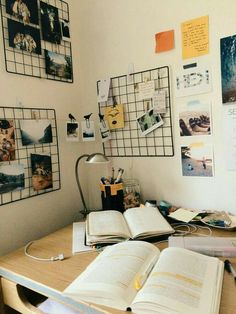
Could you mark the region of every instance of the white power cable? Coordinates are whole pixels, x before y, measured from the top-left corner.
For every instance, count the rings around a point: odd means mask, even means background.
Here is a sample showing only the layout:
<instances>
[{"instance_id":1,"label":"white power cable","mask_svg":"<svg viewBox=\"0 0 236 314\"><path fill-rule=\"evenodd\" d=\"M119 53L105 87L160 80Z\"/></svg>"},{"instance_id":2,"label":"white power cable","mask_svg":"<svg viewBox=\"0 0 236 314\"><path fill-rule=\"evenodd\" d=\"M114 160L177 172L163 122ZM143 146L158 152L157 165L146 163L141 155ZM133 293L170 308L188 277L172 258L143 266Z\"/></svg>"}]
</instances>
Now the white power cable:
<instances>
[{"instance_id":1,"label":"white power cable","mask_svg":"<svg viewBox=\"0 0 236 314\"><path fill-rule=\"evenodd\" d=\"M28 251L29 247L36 241L32 241L30 242L25 246L24 251L25 255L36 260L41 261L45 261L47 262L52 261L56 261L60 260L61 261L65 259L64 254L62 253L58 254L60 255L49 257L51 258L43 258L35 256L34 256L28 253Z\"/></svg>"}]
</instances>

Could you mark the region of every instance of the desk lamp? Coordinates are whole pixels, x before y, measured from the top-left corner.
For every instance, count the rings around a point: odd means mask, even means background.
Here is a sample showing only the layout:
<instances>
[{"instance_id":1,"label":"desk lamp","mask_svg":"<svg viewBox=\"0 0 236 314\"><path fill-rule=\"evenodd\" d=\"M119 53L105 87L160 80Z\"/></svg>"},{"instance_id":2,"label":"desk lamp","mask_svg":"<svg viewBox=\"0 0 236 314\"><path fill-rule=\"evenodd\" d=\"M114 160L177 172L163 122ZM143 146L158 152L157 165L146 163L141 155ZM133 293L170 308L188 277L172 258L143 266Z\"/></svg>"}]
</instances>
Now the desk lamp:
<instances>
[{"instance_id":1,"label":"desk lamp","mask_svg":"<svg viewBox=\"0 0 236 314\"><path fill-rule=\"evenodd\" d=\"M89 211L86 205L83 194L79 178L78 169L79 163L81 159L86 158L85 163L95 164L106 163L110 161L108 159L104 154L100 153L94 153L90 155L88 154L81 155L78 159L77 159L75 167L75 174L78 187L83 205L84 209L80 212L84 215L84 218L89 212Z\"/></svg>"}]
</instances>

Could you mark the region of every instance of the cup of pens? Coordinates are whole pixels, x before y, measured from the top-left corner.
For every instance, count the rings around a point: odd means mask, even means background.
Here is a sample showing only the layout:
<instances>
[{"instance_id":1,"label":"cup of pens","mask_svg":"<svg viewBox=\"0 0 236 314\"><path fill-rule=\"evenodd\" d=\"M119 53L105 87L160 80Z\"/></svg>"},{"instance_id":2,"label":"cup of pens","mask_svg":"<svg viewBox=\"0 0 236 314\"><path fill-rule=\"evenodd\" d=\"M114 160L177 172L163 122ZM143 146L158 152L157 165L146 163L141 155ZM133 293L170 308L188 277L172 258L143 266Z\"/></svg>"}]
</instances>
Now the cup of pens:
<instances>
[{"instance_id":1,"label":"cup of pens","mask_svg":"<svg viewBox=\"0 0 236 314\"><path fill-rule=\"evenodd\" d=\"M100 185L102 204L102 209L105 210L116 210L122 212L124 211L123 196L123 186L122 177L124 170L125 169L119 168L118 173L116 177L114 177L114 168L112 171L112 176L107 178L102 176L101 180Z\"/></svg>"}]
</instances>

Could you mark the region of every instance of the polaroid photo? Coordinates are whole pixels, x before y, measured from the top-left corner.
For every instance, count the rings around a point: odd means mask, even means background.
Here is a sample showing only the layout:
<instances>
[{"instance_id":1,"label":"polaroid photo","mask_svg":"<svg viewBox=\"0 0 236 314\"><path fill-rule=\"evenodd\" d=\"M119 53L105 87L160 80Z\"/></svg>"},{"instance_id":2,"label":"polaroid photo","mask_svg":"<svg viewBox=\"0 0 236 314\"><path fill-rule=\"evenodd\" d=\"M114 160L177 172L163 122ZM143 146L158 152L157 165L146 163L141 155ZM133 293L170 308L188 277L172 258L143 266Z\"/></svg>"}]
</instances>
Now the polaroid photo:
<instances>
[{"instance_id":1,"label":"polaroid photo","mask_svg":"<svg viewBox=\"0 0 236 314\"><path fill-rule=\"evenodd\" d=\"M76 142L80 141L79 140L79 123L77 122L67 122L67 129L66 127L67 133L67 141Z\"/></svg>"},{"instance_id":2,"label":"polaroid photo","mask_svg":"<svg viewBox=\"0 0 236 314\"><path fill-rule=\"evenodd\" d=\"M106 142L107 141L111 138L111 134L108 126L108 122L105 120L101 120L103 121L99 122L99 127L102 140L102 142Z\"/></svg>"},{"instance_id":3,"label":"polaroid photo","mask_svg":"<svg viewBox=\"0 0 236 314\"><path fill-rule=\"evenodd\" d=\"M22 1L16 0L6 0L6 12L25 24L29 24L30 23L38 25L39 23L38 8L38 4L37 0L20 0Z\"/></svg>"},{"instance_id":4,"label":"polaroid photo","mask_svg":"<svg viewBox=\"0 0 236 314\"><path fill-rule=\"evenodd\" d=\"M15 141L15 130L14 121L12 120L1 119L0 122L0 162L3 161L7 161L14 160L16 159L15 152L15 146L16 148Z\"/></svg>"},{"instance_id":5,"label":"polaroid photo","mask_svg":"<svg viewBox=\"0 0 236 314\"><path fill-rule=\"evenodd\" d=\"M62 40L66 41L70 41L70 26L69 21L65 20L63 20L59 23L61 24L61 28Z\"/></svg>"},{"instance_id":6,"label":"polaroid photo","mask_svg":"<svg viewBox=\"0 0 236 314\"><path fill-rule=\"evenodd\" d=\"M43 190L54 187L53 186L52 173L52 167L51 156L47 155L39 154L31 154L31 161L32 181L32 185L35 191Z\"/></svg>"},{"instance_id":7,"label":"polaroid photo","mask_svg":"<svg viewBox=\"0 0 236 314\"><path fill-rule=\"evenodd\" d=\"M163 125L164 122L163 121L160 114L156 114L154 113L154 109L152 108L138 118L137 119L138 126L141 133L144 136L153 131L157 128Z\"/></svg>"},{"instance_id":8,"label":"polaroid photo","mask_svg":"<svg viewBox=\"0 0 236 314\"><path fill-rule=\"evenodd\" d=\"M13 20L7 18L8 24L9 46L18 49L31 53L41 54L41 42L40 33L39 29L35 28Z\"/></svg>"},{"instance_id":9,"label":"polaroid photo","mask_svg":"<svg viewBox=\"0 0 236 314\"><path fill-rule=\"evenodd\" d=\"M60 44L61 40L61 26L59 20L58 8L41 1L40 2L41 21L42 29L42 36L45 41L48 41L53 43Z\"/></svg>"},{"instance_id":10,"label":"polaroid photo","mask_svg":"<svg viewBox=\"0 0 236 314\"><path fill-rule=\"evenodd\" d=\"M71 56L68 56L49 51L45 49L45 58L46 72L47 74L59 77L66 79L72 79L72 63Z\"/></svg>"},{"instance_id":11,"label":"polaroid photo","mask_svg":"<svg viewBox=\"0 0 236 314\"><path fill-rule=\"evenodd\" d=\"M82 138L84 142L87 141L95 141L95 132L94 121L85 120L87 121L83 121L81 122L82 134Z\"/></svg>"},{"instance_id":12,"label":"polaroid photo","mask_svg":"<svg viewBox=\"0 0 236 314\"><path fill-rule=\"evenodd\" d=\"M0 194L21 190L25 188L25 180L24 169L24 165L20 164L12 164L10 165L0 165Z\"/></svg>"},{"instance_id":13,"label":"polaroid photo","mask_svg":"<svg viewBox=\"0 0 236 314\"><path fill-rule=\"evenodd\" d=\"M53 139L52 138L52 132L51 121L46 119L42 119L38 120L34 119L30 119L28 120L20 120L20 127L22 143L23 146L39 144L52 143Z\"/></svg>"}]
</instances>

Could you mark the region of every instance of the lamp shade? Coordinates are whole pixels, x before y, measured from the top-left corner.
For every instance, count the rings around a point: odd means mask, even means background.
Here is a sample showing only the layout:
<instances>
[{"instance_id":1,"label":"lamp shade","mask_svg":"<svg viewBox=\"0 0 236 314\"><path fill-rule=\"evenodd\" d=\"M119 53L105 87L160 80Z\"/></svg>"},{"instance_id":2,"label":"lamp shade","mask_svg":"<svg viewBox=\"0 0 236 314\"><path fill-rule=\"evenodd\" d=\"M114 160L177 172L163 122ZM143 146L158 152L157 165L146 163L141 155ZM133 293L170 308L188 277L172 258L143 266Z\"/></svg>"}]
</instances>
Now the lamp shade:
<instances>
[{"instance_id":1,"label":"lamp shade","mask_svg":"<svg viewBox=\"0 0 236 314\"><path fill-rule=\"evenodd\" d=\"M100 153L94 153L90 155L89 155L86 160L85 162L88 163L105 163L109 162L109 160L104 154Z\"/></svg>"}]
</instances>

